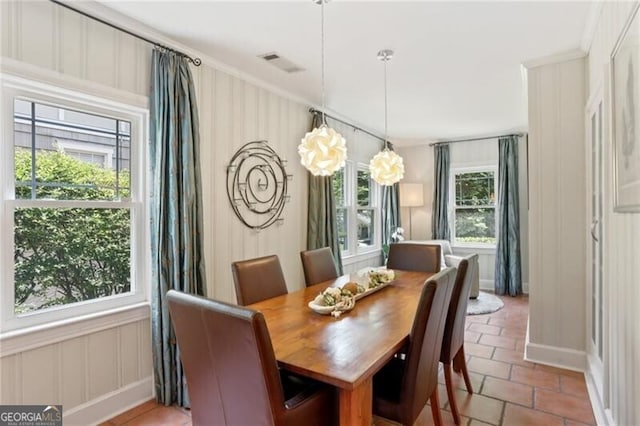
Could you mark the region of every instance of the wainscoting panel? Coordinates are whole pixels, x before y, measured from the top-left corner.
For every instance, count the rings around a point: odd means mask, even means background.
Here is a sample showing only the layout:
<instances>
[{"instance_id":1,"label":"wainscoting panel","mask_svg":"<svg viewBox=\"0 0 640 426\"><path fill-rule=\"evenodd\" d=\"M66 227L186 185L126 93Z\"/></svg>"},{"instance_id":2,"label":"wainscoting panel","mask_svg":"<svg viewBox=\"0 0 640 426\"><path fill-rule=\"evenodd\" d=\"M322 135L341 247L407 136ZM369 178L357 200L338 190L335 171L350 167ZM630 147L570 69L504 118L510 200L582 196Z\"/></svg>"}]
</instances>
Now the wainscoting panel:
<instances>
[{"instance_id":1,"label":"wainscoting panel","mask_svg":"<svg viewBox=\"0 0 640 426\"><path fill-rule=\"evenodd\" d=\"M92 334L87 337L88 385L89 400L96 398L117 388L120 375L118 357L119 347L118 333L116 329L111 329Z\"/></svg>"},{"instance_id":2,"label":"wainscoting panel","mask_svg":"<svg viewBox=\"0 0 640 426\"><path fill-rule=\"evenodd\" d=\"M59 401L58 386L60 373L59 364L59 351L58 345L50 345L29 351L20 354L22 369L22 373L20 379L22 383L22 388L21 403L26 404L30 403L37 404L49 404L45 401Z\"/></svg>"},{"instance_id":3,"label":"wainscoting panel","mask_svg":"<svg viewBox=\"0 0 640 426\"><path fill-rule=\"evenodd\" d=\"M88 400L87 391L87 384L85 379L87 368L86 345L85 347L86 337L70 339L60 343L60 354L61 358L60 375L60 383L59 387L62 405L65 407L74 407L79 405Z\"/></svg>"},{"instance_id":4,"label":"wainscoting panel","mask_svg":"<svg viewBox=\"0 0 640 426\"><path fill-rule=\"evenodd\" d=\"M11 355L0 358L0 404L19 404L21 400L22 388L20 379L21 371L21 361L19 355Z\"/></svg>"}]
</instances>

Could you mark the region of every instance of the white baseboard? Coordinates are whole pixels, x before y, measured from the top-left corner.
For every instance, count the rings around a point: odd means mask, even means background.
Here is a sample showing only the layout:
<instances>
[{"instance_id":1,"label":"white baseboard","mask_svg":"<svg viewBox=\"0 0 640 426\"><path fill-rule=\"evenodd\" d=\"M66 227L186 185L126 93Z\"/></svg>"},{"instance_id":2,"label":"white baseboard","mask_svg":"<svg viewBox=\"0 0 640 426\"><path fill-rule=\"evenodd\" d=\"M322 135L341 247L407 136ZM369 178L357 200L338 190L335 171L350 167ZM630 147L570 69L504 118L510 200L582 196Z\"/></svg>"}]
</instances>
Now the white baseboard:
<instances>
[{"instance_id":1,"label":"white baseboard","mask_svg":"<svg viewBox=\"0 0 640 426\"><path fill-rule=\"evenodd\" d=\"M585 372L587 364L587 357L585 352L571 349L538 344L529 342L527 332L527 340L525 346L525 354L524 359L529 361L547 365L576 371Z\"/></svg>"},{"instance_id":2,"label":"white baseboard","mask_svg":"<svg viewBox=\"0 0 640 426\"><path fill-rule=\"evenodd\" d=\"M585 372L585 379L588 393L596 422L597 425L604 426L615 425L611 415L611 410L604 409L603 403L591 374L590 371Z\"/></svg>"},{"instance_id":3,"label":"white baseboard","mask_svg":"<svg viewBox=\"0 0 640 426\"><path fill-rule=\"evenodd\" d=\"M153 398L154 394L153 377L150 376L142 380L130 384L113 392L101 396L81 405L65 411L63 406L63 421L65 425L76 425L80 426L93 425L106 421L120 414Z\"/></svg>"},{"instance_id":4,"label":"white baseboard","mask_svg":"<svg viewBox=\"0 0 640 426\"><path fill-rule=\"evenodd\" d=\"M495 288L494 287L494 280L479 279L479 286L481 290L489 291L493 292Z\"/></svg>"},{"instance_id":5,"label":"white baseboard","mask_svg":"<svg viewBox=\"0 0 640 426\"><path fill-rule=\"evenodd\" d=\"M493 292L495 288L494 284L494 280L480 279L479 282L479 286L481 290ZM529 294L529 284L528 282L524 282L522 283L523 287L523 293L525 294Z\"/></svg>"}]
</instances>

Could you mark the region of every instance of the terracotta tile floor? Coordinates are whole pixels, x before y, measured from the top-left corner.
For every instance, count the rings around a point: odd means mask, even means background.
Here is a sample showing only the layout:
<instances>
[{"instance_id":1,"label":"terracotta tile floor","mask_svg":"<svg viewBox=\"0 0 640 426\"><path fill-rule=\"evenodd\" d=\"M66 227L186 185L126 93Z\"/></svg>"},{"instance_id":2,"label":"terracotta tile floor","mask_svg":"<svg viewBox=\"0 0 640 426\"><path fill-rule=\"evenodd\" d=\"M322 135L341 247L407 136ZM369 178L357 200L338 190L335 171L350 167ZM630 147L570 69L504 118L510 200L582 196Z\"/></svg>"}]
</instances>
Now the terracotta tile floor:
<instances>
[{"instance_id":1,"label":"terracotta tile floor","mask_svg":"<svg viewBox=\"0 0 640 426\"><path fill-rule=\"evenodd\" d=\"M505 307L492 314L471 316L467 317L465 346L474 394L467 394L462 378L454 373L458 406L462 416L462 425L469 426L494 425L512 425L516 426L537 425L550 426L596 425L587 393L584 377L582 373L536 364L522 360L528 312L528 297L521 296L516 298L504 297ZM102 425L191 425L190 411L177 407L165 407L149 401L106 422ZM453 425L443 377L440 373L440 400L444 424ZM415 425L433 425L430 407L425 407ZM396 424L379 418L374 418L374 426L388 426Z\"/></svg>"}]
</instances>

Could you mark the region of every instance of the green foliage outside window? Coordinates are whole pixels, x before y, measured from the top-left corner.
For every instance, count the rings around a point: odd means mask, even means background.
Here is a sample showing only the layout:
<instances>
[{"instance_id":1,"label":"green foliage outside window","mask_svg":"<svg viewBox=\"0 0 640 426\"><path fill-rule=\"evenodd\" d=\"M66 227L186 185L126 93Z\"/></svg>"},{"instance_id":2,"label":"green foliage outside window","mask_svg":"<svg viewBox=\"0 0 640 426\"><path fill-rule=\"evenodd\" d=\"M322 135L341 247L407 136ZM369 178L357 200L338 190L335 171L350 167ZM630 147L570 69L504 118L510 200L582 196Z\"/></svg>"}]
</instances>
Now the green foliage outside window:
<instances>
[{"instance_id":1,"label":"green foliage outside window","mask_svg":"<svg viewBox=\"0 0 640 426\"><path fill-rule=\"evenodd\" d=\"M14 210L15 313L22 313L129 292L131 288L130 279L130 243L131 217L129 208L85 208L75 207L19 207ZM117 179L115 171L78 160L60 151L38 151L36 155L36 199L79 200L113 200L119 191L121 197L129 197L129 174L125 170ZM31 199L31 151L16 147L15 159L16 199Z\"/></svg>"},{"instance_id":2,"label":"green foliage outside window","mask_svg":"<svg viewBox=\"0 0 640 426\"><path fill-rule=\"evenodd\" d=\"M494 172L488 171L486 172L460 173L455 175L455 219L456 241L472 243L496 244L495 229L495 204L494 181Z\"/></svg>"}]
</instances>

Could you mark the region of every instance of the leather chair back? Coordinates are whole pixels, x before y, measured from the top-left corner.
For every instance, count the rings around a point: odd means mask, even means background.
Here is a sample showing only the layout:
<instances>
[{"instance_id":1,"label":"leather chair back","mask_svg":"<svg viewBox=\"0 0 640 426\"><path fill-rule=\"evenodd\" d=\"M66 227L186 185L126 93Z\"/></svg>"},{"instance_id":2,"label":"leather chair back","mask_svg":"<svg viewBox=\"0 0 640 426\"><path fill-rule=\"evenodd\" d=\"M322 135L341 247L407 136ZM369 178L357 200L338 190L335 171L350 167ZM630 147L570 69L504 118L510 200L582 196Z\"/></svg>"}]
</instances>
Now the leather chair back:
<instances>
[{"instance_id":1,"label":"leather chair back","mask_svg":"<svg viewBox=\"0 0 640 426\"><path fill-rule=\"evenodd\" d=\"M171 290L166 294L188 385L193 425L209 425L213 424L222 425L277 424L283 415L285 402L277 364L264 318L260 312Z\"/></svg>"},{"instance_id":2,"label":"leather chair back","mask_svg":"<svg viewBox=\"0 0 640 426\"><path fill-rule=\"evenodd\" d=\"M237 303L243 306L249 305L253 303L288 293L284 277L278 257L274 255L234 262L232 264L232 270L236 293Z\"/></svg>"},{"instance_id":3,"label":"leather chair back","mask_svg":"<svg viewBox=\"0 0 640 426\"><path fill-rule=\"evenodd\" d=\"M307 287L318 283L337 278L338 274L335 264L331 248L328 247L304 251L303 250L300 254L301 259L304 272L305 280Z\"/></svg>"},{"instance_id":4,"label":"leather chair back","mask_svg":"<svg viewBox=\"0 0 640 426\"><path fill-rule=\"evenodd\" d=\"M439 272L441 269L441 246L437 244L430 244L396 243L390 245L387 263L387 268L412 271L431 272Z\"/></svg>"},{"instance_id":5,"label":"leather chair back","mask_svg":"<svg viewBox=\"0 0 640 426\"><path fill-rule=\"evenodd\" d=\"M421 294L418 307L410 335L409 345L406 354L405 367L400 390L400 412L406 418L400 421L404 424L413 424L432 394L438 386L438 370L442 341L448 308L455 281L456 268L447 268L427 280Z\"/></svg>"},{"instance_id":6,"label":"leather chair back","mask_svg":"<svg viewBox=\"0 0 640 426\"><path fill-rule=\"evenodd\" d=\"M448 309L447 318L445 325L440 362L450 362L464 343L464 333L467 307L470 289L478 269L479 268L470 266L478 264L478 254L473 254L463 258L458 264L455 284Z\"/></svg>"}]
</instances>

